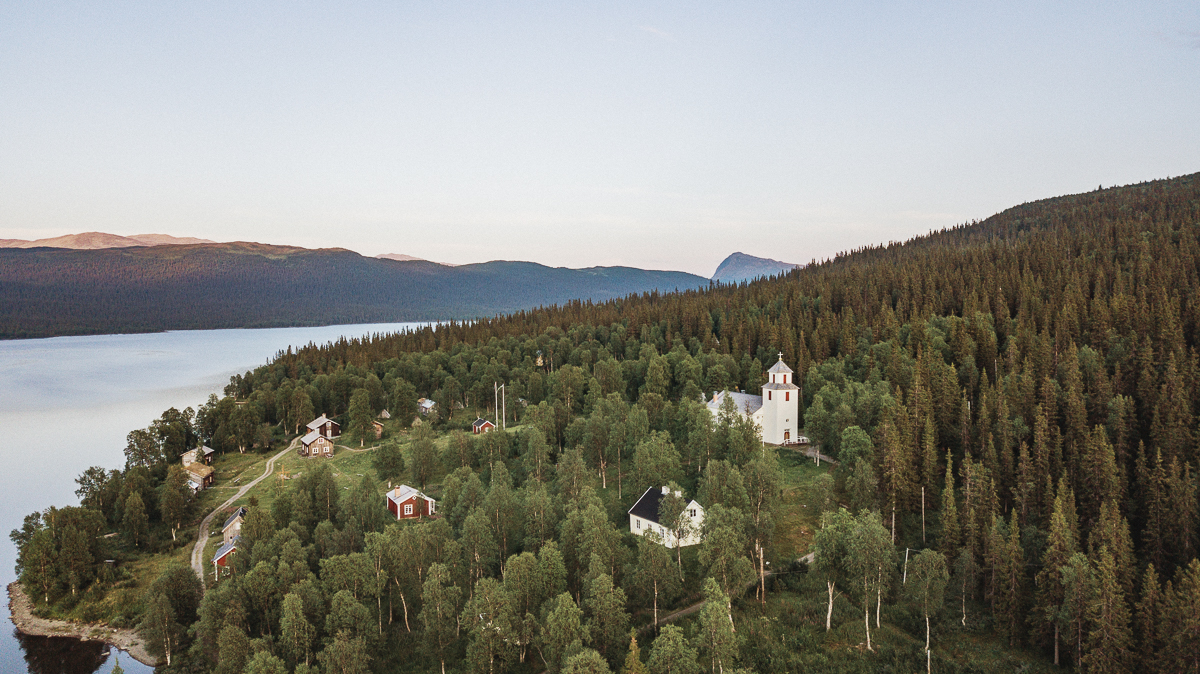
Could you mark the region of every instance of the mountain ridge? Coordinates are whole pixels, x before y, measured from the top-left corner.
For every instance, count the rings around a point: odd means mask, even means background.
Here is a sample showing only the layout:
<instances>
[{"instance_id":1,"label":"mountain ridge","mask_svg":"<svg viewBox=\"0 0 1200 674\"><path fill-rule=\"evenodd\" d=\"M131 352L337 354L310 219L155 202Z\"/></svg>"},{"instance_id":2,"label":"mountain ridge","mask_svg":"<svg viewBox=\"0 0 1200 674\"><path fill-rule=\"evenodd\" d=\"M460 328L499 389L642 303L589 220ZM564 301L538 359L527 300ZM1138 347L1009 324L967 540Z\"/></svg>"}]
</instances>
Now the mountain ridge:
<instances>
[{"instance_id":1,"label":"mountain ridge","mask_svg":"<svg viewBox=\"0 0 1200 674\"><path fill-rule=\"evenodd\" d=\"M718 266L711 279L716 282L729 283L736 283L744 281L751 281L757 278L775 276L802 266L798 264L784 262L768 258L757 257L740 252L734 252L723 260Z\"/></svg>"},{"instance_id":2,"label":"mountain ridge","mask_svg":"<svg viewBox=\"0 0 1200 674\"><path fill-rule=\"evenodd\" d=\"M496 261L452 267L422 260L401 261L368 257L343 248L314 249L249 242L93 249L35 248L0 248L0 339L187 329L306 326L351 323L471 319L578 301L602 301L648 292L666 292L704 287L709 280L683 272L644 270L629 267L555 268L531 262Z\"/></svg>"},{"instance_id":3,"label":"mountain ridge","mask_svg":"<svg viewBox=\"0 0 1200 674\"><path fill-rule=\"evenodd\" d=\"M193 237L179 237L163 234L142 234L125 236L101 232L81 232L83 233L33 240L11 239L0 239L0 248L30 248L43 247L85 250L148 246L206 244L216 243L215 241Z\"/></svg>"}]
</instances>

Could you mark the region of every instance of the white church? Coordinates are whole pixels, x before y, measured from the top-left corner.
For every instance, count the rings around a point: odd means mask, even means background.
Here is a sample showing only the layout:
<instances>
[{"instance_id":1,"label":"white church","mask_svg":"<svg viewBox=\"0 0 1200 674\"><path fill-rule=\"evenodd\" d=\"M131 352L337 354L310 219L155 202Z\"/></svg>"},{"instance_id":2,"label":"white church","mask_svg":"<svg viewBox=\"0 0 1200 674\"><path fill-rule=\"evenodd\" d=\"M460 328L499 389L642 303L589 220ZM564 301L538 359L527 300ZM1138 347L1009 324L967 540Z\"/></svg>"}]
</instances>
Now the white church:
<instances>
[{"instance_id":1,"label":"white church","mask_svg":"<svg viewBox=\"0 0 1200 674\"><path fill-rule=\"evenodd\" d=\"M768 372L768 380L762 385L762 396L726 391L716 392L706 406L716 419L726 398L731 398L736 405L739 415L750 418L759 426L763 442L780 445L799 441L800 410L799 405L799 388L794 382L794 372L783 362L781 353L780 359Z\"/></svg>"}]
</instances>

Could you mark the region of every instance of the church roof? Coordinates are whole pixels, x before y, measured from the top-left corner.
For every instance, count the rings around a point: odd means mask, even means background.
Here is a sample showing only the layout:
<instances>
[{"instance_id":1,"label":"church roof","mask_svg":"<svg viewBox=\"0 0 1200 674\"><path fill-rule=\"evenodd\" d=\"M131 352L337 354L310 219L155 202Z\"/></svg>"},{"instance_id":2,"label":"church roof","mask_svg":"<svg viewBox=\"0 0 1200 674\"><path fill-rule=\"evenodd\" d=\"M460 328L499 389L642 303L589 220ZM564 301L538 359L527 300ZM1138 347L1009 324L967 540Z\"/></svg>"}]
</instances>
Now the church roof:
<instances>
[{"instance_id":1,"label":"church roof","mask_svg":"<svg viewBox=\"0 0 1200 674\"><path fill-rule=\"evenodd\" d=\"M764 390L798 390L798 386L792 383L780 383L766 383L762 386Z\"/></svg>"},{"instance_id":2,"label":"church roof","mask_svg":"<svg viewBox=\"0 0 1200 674\"><path fill-rule=\"evenodd\" d=\"M731 397L738 411L751 416L763 406L763 396L727 391L723 391L716 394L712 400L707 403L708 408L715 412L719 411L726 396Z\"/></svg>"},{"instance_id":3,"label":"church roof","mask_svg":"<svg viewBox=\"0 0 1200 674\"><path fill-rule=\"evenodd\" d=\"M793 369L790 369L783 361L781 356L780 360L772 367L767 372L776 374L783 373L793 373Z\"/></svg>"}]
</instances>

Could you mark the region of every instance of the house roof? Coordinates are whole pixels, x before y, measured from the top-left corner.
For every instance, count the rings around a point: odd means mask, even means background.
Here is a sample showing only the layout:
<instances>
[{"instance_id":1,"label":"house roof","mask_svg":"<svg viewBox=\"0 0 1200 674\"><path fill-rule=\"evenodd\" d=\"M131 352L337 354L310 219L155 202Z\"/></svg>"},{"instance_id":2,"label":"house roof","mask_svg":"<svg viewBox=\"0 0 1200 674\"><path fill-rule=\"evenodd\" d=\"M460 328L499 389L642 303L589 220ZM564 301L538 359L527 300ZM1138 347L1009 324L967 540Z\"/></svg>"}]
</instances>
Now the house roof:
<instances>
[{"instance_id":1,"label":"house roof","mask_svg":"<svg viewBox=\"0 0 1200 674\"><path fill-rule=\"evenodd\" d=\"M319 417L306 425L310 430L314 430L319 428L326 423L333 421L329 419L323 414Z\"/></svg>"},{"instance_id":2,"label":"house roof","mask_svg":"<svg viewBox=\"0 0 1200 674\"><path fill-rule=\"evenodd\" d=\"M386 408L379 413L378 417L384 419L390 419L391 417L390 413Z\"/></svg>"},{"instance_id":3,"label":"house roof","mask_svg":"<svg viewBox=\"0 0 1200 674\"><path fill-rule=\"evenodd\" d=\"M225 522L222 528L223 531L229 528L237 518L242 517L244 518L248 511L245 507L239 507Z\"/></svg>"},{"instance_id":4,"label":"house roof","mask_svg":"<svg viewBox=\"0 0 1200 674\"><path fill-rule=\"evenodd\" d=\"M201 454L206 457L215 454L215 450L209 447L205 446L201 446L199 449Z\"/></svg>"},{"instance_id":5,"label":"house roof","mask_svg":"<svg viewBox=\"0 0 1200 674\"><path fill-rule=\"evenodd\" d=\"M437 403L435 401L427 399L423 399L419 404L419 406L425 409L431 409L436 406Z\"/></svg>"},{"instance_id":6,"label":"house roof","mask_svg":"<svg viewBox=\"0 0 1200 674\"><path fill-rule=\"evenodd\" d=\"M384 427L383 423L377 420L373 420L373 426L375 426L381 429Z\"/></svg>"},{"instance_id":7,"label":"house roof","mask_svg":"<svg viewBox=\"0 0 1200 674\"><path fill-rule=\"evenodd\" d=\"M387 492L387 499L397 503L401 503L410 499L415 495L428 501L434 500L415 488L402 484Z\"/></svg>"},{"instance_id":8,"label":"house roof","mask_svg":"<svg viewBox=\"0 0 1200 674\"><path fill-rule=\"evenodd\" d=\"M780 360L768 370L768 373L778 374L781 373L793 373L793 369L789 368L783 361L781 356Z\"/></svg>"},{"instance_id":9,"label":"house roof","mask_svg":"<svg viewBox=\"0 0 1200 674\"><path fill-rule=\"evenodd\" d=\"M630 514L657 524L659 523L659 508L663 496L662 487L652 486L645 492L628 512ZM694 500L689 500L686 507L690 508L694 506L703 513L704 508Z\"/></svg>"},{"instance_id":10,"label":"house roof","mask_svg":"<svg viewBox=\"0 0 1200 674\"><path fill-rule=\"evenodd\" d=\"M738 411L750 415L752 415L760 409L763 405L762 396L736 392L722 391L717 394L707 405L713 412L719 411L726 396L732 398Z\"/></svg>"},{"instance_id":11,"label":"house roof","mask_svg":"<svg viewBox=\"0 0 1200 674\"><path fill-rule=\"evenodd\" d=\"M239 536L233 539L230 543L222 545L215 553L212 561L215 563L235 550L239 542L241 537Z\"/></svg>"},{"instance_id":12,"label":"house roof","mask_svg":"<svg viewBox=\"0 0 1200 674\"><path fill-rule=\"evenodd\" d=\"M659 505L663 496L661 488L656 486L651 486L639 499L629 511L630 514L658 524L659 516Z\"/></svg>"},{"instance_id":13,"label":"house roof","mask_svg":"<svg viewBox=\"0 0 1200 674\"><path fill-rule=\"evenodd\" d=\"M488 420L482 418L478 418L473 424L473 428L480 428L486 425L490 425L495 426L495 424L489 420Z\"/></svg>"},{"instance_id":14,"label":"house roof","mask_svg":"<svg viewBox=\"0 0 1200 674\"><path fill-rule=\"evenodd\" d=\"M214 470L211 466L206 465L202 463L192 463L185 466L185 470L189 473L201 479L207 478L213 474Z\"/></svg>"},{"instance_id":15,"label":"house roof","mask_svg":"<svg viewBox=\"0 0 1200 674\"><path fill-rule=\"evenodd\" d=\"M322 437L318 430L312 430L301 439L301 443L306 446L310 445L318 439L318 438Z\"/></svg>"}]
</instances>

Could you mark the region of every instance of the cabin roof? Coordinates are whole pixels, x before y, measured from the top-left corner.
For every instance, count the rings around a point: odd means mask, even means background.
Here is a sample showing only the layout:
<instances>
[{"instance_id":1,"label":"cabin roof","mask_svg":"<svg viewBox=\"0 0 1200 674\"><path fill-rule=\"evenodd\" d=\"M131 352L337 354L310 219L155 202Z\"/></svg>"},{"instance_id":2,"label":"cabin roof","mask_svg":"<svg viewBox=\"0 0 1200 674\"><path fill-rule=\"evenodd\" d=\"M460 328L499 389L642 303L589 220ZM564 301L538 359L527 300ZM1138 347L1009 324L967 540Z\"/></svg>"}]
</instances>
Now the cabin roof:
<instances>
[{"instance_id":1,"label":"cabin roof","mask_svg":"<svg viewBox=\"0 0 1200 674\"><path fill-rule=\"evenodd\" d=\"M319 428L326 423L332 421L323 414L321 416L306 425L307 428L311 430L315 430Z\"/></svg>"},{"instance_id":2,"label":"cabin roof","mask_svg":"<svg viewBox=\"0 0 1200 674\"><path fill-rule=\"evenodd\" d=\"M426 499L428 501L434 501L432 499L418 490L410 486L401 484L386 493L388 499L397 503L402 503L409 500L414 496Z\"/></svg>"},{"instance_id":3,"label":"cabin roof","mask_svg":"<svg viewBox=\"0 0 1200 674\"><path fill-rule=\"evenodd\" d=\"M312 430L301 439L301 443L306 446L310 445L318 439L318 438L322 437L318 430Z\"/></svg>"},{"instance_id":4,"label":"cabin roof","mask_svg":"<svg viewBox=\"0 0 1200 674\"><path fill-rule=\"evenodd\" d=\"M222 528L223 531L229 528L237 518L245 516L248 512L245 507L239 507L225 522Z\"/></svg>"},{"instance_id":5,"label":"cabin roof","mask_svg":"<svg viewBox=\"0 0 1200 674\"><path fill-rule=\"evenodd\" d=\"M212 562L217 562L235 550L240 540L240 535L228 543L221 546L215 553Z\"/></svg>"},{"instance_id":6,"label":"cabin roof","mask_svg":"<svg viewBox=\"0 0 1200 674\"><path fill-rule=\"evenodd\" d=\"M203 479L213 475L214 469L210 466L198 462L186 465L185 470L189 473L199 478Z\"/></svg>"}]
</instances>

